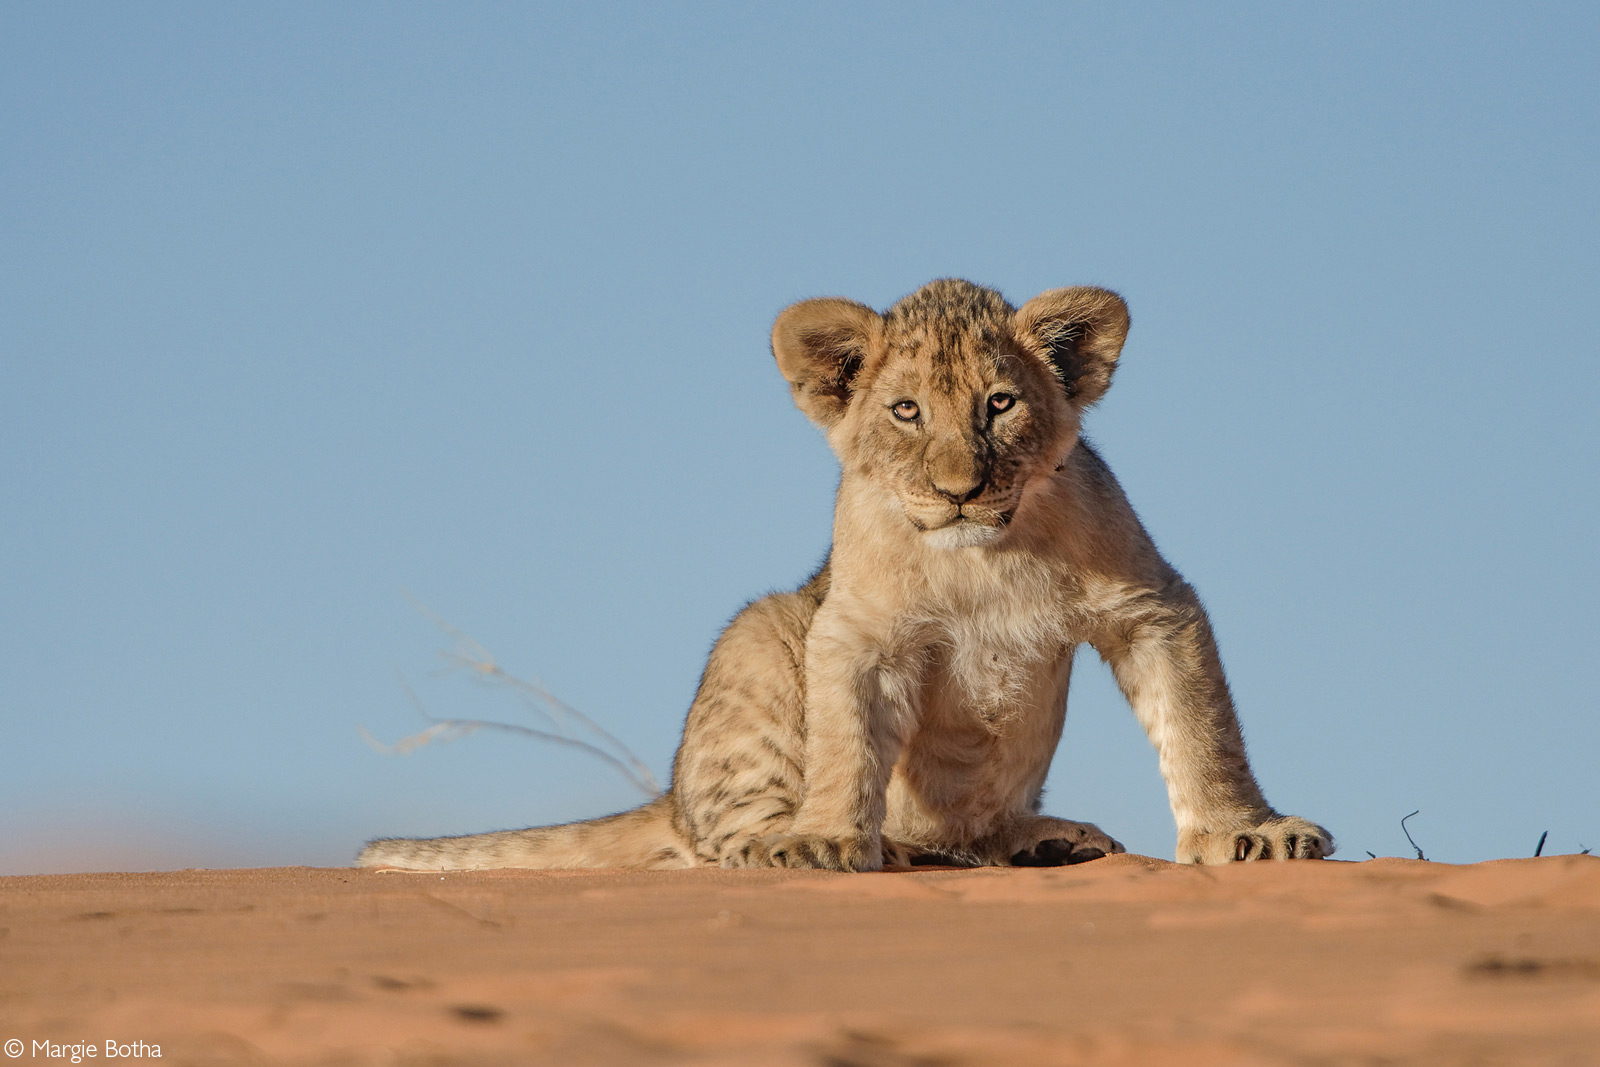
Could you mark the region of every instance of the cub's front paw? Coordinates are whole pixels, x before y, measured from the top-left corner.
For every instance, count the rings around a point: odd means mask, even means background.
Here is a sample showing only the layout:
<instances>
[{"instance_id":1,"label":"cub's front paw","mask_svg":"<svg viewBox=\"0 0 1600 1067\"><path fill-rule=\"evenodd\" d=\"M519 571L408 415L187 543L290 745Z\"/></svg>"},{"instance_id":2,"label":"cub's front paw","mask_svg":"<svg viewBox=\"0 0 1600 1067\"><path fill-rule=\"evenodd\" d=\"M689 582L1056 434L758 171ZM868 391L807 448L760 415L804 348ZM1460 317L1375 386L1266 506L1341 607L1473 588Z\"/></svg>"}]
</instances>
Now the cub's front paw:
<instances>
[{"instance_id":1,"label":"cub's front paw","mask_svg":"<svg viewBox=\"0 0 1600 1067\"><path fill-rule=\"evenodd\" d=\"M774 834L750 840L726 855L723 862L726 867L784 867L856 872L881 870L883 864L881 845L866 838L853 836L838 838L815 834Z\"/></svg>"},{"instance_id":2,"label":"cub's front paw","mask_svg":"<svg viewBox=\"0 0 1600 1067\"><path fill-rule=\"evenodd\" d=\"M1325 829L1302 818L1291 816L1276 816L1259 824L1222 831L1206 831L1192 830L1180 832L1177 853L1178 862L1212 865L1244 861L1324 858L1336 851L1332 835Z\"/></svg>"}]
</instances>

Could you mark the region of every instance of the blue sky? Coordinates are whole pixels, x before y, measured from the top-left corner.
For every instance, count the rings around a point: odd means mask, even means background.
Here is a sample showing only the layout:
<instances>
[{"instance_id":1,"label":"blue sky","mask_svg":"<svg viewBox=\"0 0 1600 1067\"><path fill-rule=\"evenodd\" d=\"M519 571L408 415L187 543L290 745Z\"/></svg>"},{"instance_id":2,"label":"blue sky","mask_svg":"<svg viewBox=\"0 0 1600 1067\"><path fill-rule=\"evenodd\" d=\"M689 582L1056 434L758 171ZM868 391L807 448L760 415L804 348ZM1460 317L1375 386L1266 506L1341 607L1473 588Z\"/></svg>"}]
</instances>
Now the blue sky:
<instances>
[{"instance_id":1,"label":"blue sky","mask_svg":"<svg viewBox=\"0 0 1600 1067\"><path fill-rule=\"evenodd\" d=\"M1346 858L1407 853L1401 815L1432 859L1473 860L1600 845L1600 724L1593 675L1600 656L1597 299L1600 289L1600 10L1590 5L527 5L60 5L0 11L0 573L0 872L346 862L366 836L463 832L597 815L636 801L626 781L581 753L488 733L395 758L364 745L360 727L390 742L423 726L405 686L434 714L527 721L513 693L443 669L450 640L412 607L408 593L625 739L663 779L704 658L719 629L748 598L801 581L827 549L835 461L787 397L766 348L771 317L796 298L839 293L882 307L936 276L967 276L1021 301L1051 286L1095 282L1124 293L1135 322L1115 384L1087 425L1164 551L1205 596L1268 798L1332 828ZM1136 850L1170 857L1174 835L1154 757L1101 664L1082 657L1046 809L1096 821Z\"/></svg>"}]
</instances>

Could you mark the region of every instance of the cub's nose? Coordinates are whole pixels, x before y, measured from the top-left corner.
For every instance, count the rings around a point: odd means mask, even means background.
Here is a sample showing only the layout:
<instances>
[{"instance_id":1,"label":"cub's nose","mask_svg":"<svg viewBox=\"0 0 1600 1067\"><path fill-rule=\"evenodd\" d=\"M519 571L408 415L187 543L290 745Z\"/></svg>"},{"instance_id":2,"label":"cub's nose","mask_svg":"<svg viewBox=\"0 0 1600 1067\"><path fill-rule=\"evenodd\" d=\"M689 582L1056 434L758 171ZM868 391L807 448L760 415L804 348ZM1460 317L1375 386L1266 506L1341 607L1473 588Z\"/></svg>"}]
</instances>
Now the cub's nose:
<instances>
[{"instance_id":1,"label":"cub's nose","mask_svg":"<svg viewBox=\"0 0 1600 1067\"><path fill-rule=\"evenodd\" d=\"M933 489L943 498L954 504L961 505L974 499L984 490L985 481L980 477L975 479L960 479L952 478L934 479Z\"/></svg>"},{"instance_id":2,"label":"cub's nose","mask_svg":"<svg viewBox=\"0 0 1600 1067\"><path fill-rule=\"evenodd\" d=\"M930 442L924 460L924 470L933 491L951 503L961 505L975 498L985 488L987 465L979 443L965 436L954 436Z\"/></svg>"}]
</instances>

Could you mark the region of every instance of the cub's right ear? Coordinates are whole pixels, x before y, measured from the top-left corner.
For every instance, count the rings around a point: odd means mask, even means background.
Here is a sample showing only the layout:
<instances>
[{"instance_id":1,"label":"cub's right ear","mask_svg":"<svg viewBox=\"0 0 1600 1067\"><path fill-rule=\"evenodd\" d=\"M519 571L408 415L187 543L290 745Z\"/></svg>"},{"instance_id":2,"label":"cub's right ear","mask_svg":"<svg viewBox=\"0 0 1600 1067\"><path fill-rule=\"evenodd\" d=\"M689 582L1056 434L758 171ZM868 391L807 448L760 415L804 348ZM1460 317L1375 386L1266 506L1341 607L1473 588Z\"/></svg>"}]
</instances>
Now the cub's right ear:
<instances>
[{"instance_id":1,"label":"cub's right ear","mask_svg":"<svg viewBox=\"0 0 1600 1067\"><path fill-rule=\"evenodd\" d=\"M814 423L827 430L843 416L850 398L852 385L883 322L880 316L867 306L841 298L821 298L796 303L780 313L772 330L772 349L781 373L790 384L795 403Z\"/></svg>"}]
</instances>

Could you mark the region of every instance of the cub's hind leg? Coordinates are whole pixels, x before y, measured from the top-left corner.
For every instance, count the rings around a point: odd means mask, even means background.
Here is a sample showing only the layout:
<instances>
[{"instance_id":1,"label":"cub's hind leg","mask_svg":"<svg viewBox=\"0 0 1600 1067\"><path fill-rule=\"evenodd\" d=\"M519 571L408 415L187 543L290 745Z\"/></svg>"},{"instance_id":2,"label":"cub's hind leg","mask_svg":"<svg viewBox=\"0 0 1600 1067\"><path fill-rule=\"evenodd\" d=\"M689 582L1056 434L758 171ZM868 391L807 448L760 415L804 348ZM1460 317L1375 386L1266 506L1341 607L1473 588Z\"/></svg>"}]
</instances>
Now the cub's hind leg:
<instances>
[{"instance_id":1,"label":"cub's hind leg","mask_svg":"<svg viewBox=\"0 0 1600 1067\"><path fill-rule=\"evenodd\" d=\"M726 629L713 650L690 713L675 765L673 786L683 833L691 840L699 862L730 867L775 865L760 843L790 827L804 789L803 669L806 632L820 599L825 572L798 592L768 596L746 607Z\"/></svg>"},{"instance_id":2,"label":"cub's hind leg","mask_svg":"<svg viewBox=\"0 0 1600 1067\"><path fill-rule=\"evenodd\" d=\"M1124 846L1107 835L1093 824L1040 815L1024 815L1009 821L978 844L977 849L987 862L1004 866L1059 866L1080 863L1125 851Z\"/></svg>"}]
</instances>

